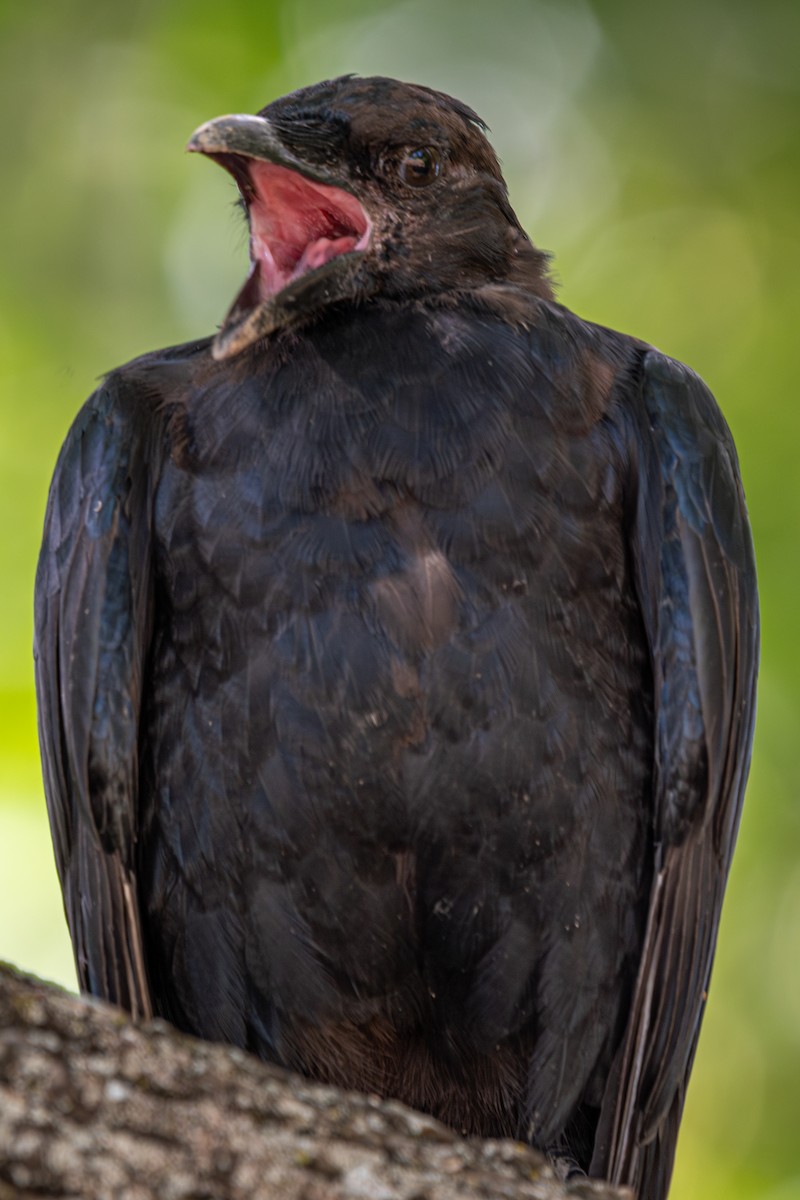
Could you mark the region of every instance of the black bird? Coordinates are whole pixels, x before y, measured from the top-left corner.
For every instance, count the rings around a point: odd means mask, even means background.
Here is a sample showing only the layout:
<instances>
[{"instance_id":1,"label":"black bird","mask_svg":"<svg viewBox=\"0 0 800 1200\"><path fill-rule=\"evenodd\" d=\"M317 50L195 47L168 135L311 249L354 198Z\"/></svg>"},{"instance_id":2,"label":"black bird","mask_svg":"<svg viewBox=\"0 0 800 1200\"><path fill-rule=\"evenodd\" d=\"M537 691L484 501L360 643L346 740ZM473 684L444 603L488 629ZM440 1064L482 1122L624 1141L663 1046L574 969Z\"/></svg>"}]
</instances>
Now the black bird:
<instances>
[{"instance_id":1,"label":"black bird","mask_svg":"<svg viewBox=\"0 0 800 1200\"><path fill-rule=\"evenodd\" d=\"M664 1197L702 1012L749 761L758 643L755 565L735 450L715 401L697 375L639 341L580 320L554 301L543 255L520 228L482 122L466 105L438 92L385 79L344 77L298 91L252 116L226 116L200 127L188 146L217 160L235 176L249 220L252 272L217 337L146 355L110 374L78 415L55 468L36 589L36 663L44 775L55 848L81 988L143 1017L156 1013L202 1037L229 1042L317 1078L399 1098L470 1134L522 1137L577 1168L633 1186L648 1200Z\"/></svg>"}]
</instances>

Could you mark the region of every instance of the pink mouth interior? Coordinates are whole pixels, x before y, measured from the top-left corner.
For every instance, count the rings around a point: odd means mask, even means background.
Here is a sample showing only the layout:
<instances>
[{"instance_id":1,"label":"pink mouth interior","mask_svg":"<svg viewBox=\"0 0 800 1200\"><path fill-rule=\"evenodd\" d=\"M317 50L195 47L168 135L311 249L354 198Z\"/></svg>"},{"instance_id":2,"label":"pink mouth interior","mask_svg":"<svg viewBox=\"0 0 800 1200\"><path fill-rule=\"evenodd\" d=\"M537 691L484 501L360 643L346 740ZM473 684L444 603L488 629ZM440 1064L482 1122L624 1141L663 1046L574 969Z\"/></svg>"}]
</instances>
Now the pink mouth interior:
<instances>
[{"instance_id":1,"label":"pink mouth interior","mask_svg":"<svg viewBox=\"0 0 800 1200\"><path fill-rule=\"evenodd\" d=\"M345 253L363 250L368 245L372 224L362 206L354 196L344 190L314 182L287 168L261 160L251 159L247 163L253 196L249 200L252 257L256 273L259 299L263 301L274 295L292 281Z\"/></svg>"}]
</instances>

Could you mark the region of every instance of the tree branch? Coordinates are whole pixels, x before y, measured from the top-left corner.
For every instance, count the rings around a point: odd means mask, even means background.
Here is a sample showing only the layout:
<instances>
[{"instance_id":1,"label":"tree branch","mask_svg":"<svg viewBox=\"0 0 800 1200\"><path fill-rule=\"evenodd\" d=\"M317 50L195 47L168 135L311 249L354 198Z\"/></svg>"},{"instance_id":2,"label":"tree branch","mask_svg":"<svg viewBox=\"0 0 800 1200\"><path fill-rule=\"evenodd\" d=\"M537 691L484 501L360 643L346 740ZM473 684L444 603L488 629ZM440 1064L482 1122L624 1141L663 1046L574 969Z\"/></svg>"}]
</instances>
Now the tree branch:
<instances>
[{"instance_id":1,"label":"tree branch","mask_svg":"<svg viewBox=\"0 0 800 1200\"><path fill-rule=\"evenodd\" d=\"M465 1141L438 1123L399 1104L324 1087L265 1064L237 1049L204 1043L182 1035L161 1021L136 1028L120 1010L79 998L0 965L0 1200L48 1196L137 1200L377 1200L450 1200L476 1196L501 1200L622 1200L630 1194L587 1180L558 1181L546 1160L527 1147L508 1141Z\"/></svg>"}]
</instances>

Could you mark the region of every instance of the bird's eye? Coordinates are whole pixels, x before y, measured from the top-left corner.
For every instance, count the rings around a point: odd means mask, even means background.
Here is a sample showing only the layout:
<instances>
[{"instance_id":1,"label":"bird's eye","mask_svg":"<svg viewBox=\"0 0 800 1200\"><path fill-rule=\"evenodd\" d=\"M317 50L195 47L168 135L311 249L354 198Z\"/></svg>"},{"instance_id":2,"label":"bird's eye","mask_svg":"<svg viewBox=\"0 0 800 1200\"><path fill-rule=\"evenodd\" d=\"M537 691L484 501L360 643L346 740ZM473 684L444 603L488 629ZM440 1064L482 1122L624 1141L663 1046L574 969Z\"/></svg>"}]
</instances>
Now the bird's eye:
<instances>
[{"instance_id":1,"label":"bird's eye","mask_svg":"<svg viewBox=\"0 0 800 1200\"><path fill-rule=\"evenodd\" d=\"M431 148L416 148L405 151L398 165L398 172L402 181L408 185L417 188L429 185L438 177L440 169L440 163L437 154Z\"/></svg>"}]
</instances>

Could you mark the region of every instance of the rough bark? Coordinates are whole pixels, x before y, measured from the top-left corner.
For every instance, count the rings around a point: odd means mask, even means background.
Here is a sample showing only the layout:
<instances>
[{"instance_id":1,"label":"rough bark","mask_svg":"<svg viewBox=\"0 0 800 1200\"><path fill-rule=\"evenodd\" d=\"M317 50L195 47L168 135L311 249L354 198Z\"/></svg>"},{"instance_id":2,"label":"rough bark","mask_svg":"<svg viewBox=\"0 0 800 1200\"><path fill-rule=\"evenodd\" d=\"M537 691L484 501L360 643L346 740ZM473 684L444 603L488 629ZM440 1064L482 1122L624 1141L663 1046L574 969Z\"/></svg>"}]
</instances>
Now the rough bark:
<instances>
[{"instance_id":1,"label":"rough bark","mask_svg":"<svg viewBox=\"0 0 800 1200\"><path fill-rule=\"evenodd\" d=\"M490 1197L494 1200L565 1200L569 1197L620 1200L629 1194L586 1180L559 1181L547 1161L530 1149L512 1142L465 1141L436 1122L397 1104L316 1085L263 1063L235 1049L204 1043L181 1035L161 1021L136 1028L122 1012L75 996L0 966L0 1199L41 1196L176 1200L450 1200L467 1197Z\"/></svg>"}]
</instances>

